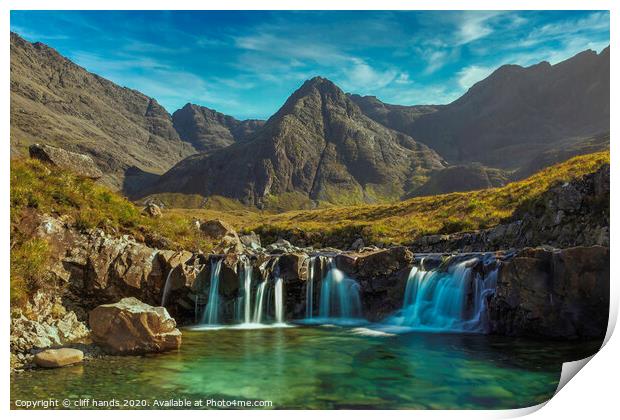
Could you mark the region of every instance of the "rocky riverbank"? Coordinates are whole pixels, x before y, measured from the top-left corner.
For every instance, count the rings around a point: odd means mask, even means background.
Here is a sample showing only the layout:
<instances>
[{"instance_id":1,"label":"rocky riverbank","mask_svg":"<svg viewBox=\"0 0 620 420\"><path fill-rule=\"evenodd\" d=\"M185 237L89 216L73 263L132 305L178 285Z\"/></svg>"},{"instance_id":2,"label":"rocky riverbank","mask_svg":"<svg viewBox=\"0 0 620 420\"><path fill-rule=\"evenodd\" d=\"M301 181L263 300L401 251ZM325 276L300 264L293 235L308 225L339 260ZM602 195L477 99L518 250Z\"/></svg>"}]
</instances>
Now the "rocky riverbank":
<instances>
[{"instance_id":1,"label":"rocky riverbank","mask_svg":"<svg viewBox=\"0 0 620 420\"><path fill-rule=\"evenodd\" d=\"M487 300L488 333L495 334L572 339L602 337L606 331L609 301L609 247L597 246L556 249L551 247L481 253L417 253L405 246L382 249L371 247L356 251L298 248L283 239L262 248L257 237L240 237L223 224L213 221L205 223L214 236L220 235L227 254L213 254L152 248L128 236L114 237L97 230L80 234L58 219L42 216L35 231L53 245L54 253L48 274L53 286L38 292L25 308L12 312L11 347L14 367L29 363L40 349L81 343L86 346L86 358L108 353L131 353L174 349L180 347L181 335L175 328L177 323L186 325L196 323L208 300L214 260L220 261L218 293L221 298L221 319L223 323L236 322L239 298L244 294L242 278L248 266L254 279L253 294L262 280L272 285L276 278L283 282L284 320L304 319L307 309L309 280L318 281L323 273L309 275L312 258L320 255L330 259L336 268L358 283L362 316L370 321L380 321L402 307L407 282L413 266L426 270L446 270L455 262L469 260L472 271L483 279L494 271L498 277L495 292ZM134 332L141 321L133 320L132 307L149 320L153 334ZM313 297L318 303L320 288L316 286ZM165 309L159 307L164 299Z\"/></svg>"},{"instance_id":2,"label":"rocky riverbank","mask_svg":"<svg viewBox=\"0 0 620 420\"><path fill-rule=\"evenodd\" d=\"M194 227L216 244L211 253L167 248L171 244L164 238L146 234L140 237L107 233L100 229L79 230L67 219L26 210L17 229L26 237L41 238L48 246L50 255L38 290L26 304L11 313L11 362L13 367L26 366L41 349L71 345L83 348L86 359L108 353L135 353L179 348L181 340L176 325L189 325L199 321L209 299L216 264L220 315L222 323L239 322L241 299L256 298L262 283L266 306L263 310L268 317L274 317L273 296L277 282L282 291L281 315L284 320L303 319L308 313L308 301L319 302L321 280L329 264L353 280L359 294L361 315L369 321L381 321L401 308L412 268L447 272L456 263L467 260L469 269L482 281L494 276L492 293L476 304L468 294L466 311L484 306L485 332L494 334L575 339L602 337L606 330L609 301L609 166L605 165L595 173L551 189L534 202L522 207L505 223L490 229L474 232L424 237L407 246L365 247L363 238L359 238L346 249L300 247L282 238L265 245L255 233L241 235L221 220L195 220ZM147 318L150 333L131 327L138 322L133 314ZM145 210L149 217L160 217L162 211L150 203ZM112 321L133 332L131 336L124 335ZM251 289L246 291L242 280L249 273ZM114 315L92 318L97 311Z\"/></svg>"}]
</instances>

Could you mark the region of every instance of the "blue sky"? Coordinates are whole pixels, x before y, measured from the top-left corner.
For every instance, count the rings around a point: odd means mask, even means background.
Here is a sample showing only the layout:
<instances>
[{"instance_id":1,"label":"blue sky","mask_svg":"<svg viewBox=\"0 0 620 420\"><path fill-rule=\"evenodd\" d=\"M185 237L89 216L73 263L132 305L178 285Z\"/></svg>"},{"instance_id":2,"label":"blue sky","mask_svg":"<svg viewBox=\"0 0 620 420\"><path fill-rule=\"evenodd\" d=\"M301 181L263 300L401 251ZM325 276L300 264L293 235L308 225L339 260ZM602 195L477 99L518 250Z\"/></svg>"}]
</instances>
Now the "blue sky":
<instances>
[{"instance_id":1,"label":"blue sky","mask_svg":"<svg viewBox=\"0 0 620 420\"><path fill-rule=\"evenodd\" d=\"M208 11L181 12L177 11L148 12L138 11L11 11L11 29L29 40L46 43L85 68L124 86L136 89L156 98L170 113L189 102L207 106L239 118L266 118L275 112L289 95L307 79L319 75L329 78L346 91L366 95L374 95L386 102L406 105L450 103L464 93L471 85L485 77L502 64L530 65L546 60L554 64L588 48L599 51L609 44L609 13L604 11L458 12L445 11L381 12L344 12L296 11L292 12Z\"/></svg>"}]
</instances>

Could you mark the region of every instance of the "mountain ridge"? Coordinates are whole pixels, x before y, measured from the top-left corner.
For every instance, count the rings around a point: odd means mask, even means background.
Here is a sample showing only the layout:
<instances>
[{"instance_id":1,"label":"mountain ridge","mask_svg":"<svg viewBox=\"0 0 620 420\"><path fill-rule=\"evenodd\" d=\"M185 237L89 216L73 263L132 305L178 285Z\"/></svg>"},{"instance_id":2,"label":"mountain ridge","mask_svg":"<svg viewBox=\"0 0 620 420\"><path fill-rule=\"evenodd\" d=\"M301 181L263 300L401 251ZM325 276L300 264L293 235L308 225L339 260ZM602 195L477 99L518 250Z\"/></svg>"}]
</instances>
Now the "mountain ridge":
<instances>
[{"instance_id":1,"label":"mountain ridge","mask_svg":"<svg viewBox=\"0 0 620 420\"><path fill-rule=\"evenodd\" d=\"M524 178L534 171L569 157L609 148L609 46L599 53L586 50L556 65L544 62L528 67L505 65L471 87L464 95L450 104L405 106L382 103L377 97L345 93L329 79L318 76L304 82L268 120L240 120L207 107L189 103L170 115L157 101L135 90L119 86L75 64L45 44L29 42L11 32L11 154L20 155L30 143L47 143L90 155L105 174L103 181L135 198L161 192L185 193L205 196L219 195L257 206L271 205L277 208L313 207L321 203L349 204L391 201L413 196L502 185L505 181Z\"/></svg>"},{"instance_id":2,"label":"mountain ridge","mask_svg":"<svg viewBox=\"0 0 620 420\"><path fill-rule=\"evenodd\" d=\"M399 199L412 182L411 175L422 175L426 171L443 167L442 158L427 147L416 142L406 135L384 127L365 116L355 104L332 82L320 76L307 81L291 95L279 110L245 143L237 143L212 153L195 155L181 162L161 177L160 181L148 193L173 191L209 195L215 194L238 199L247 204L260 205L272 195L295 194L300 198L333 202L370 202L386 198ZM227 179L226 173L237 173L235 180Z\"/></svg>"},{"instance_id":3,"label":"mountain ridge","mask_svg":"<svg viewBox=\"0 0 620 420\"><path fill-rule=\"evenodd\" d=\"M55 50L41 43L30 43L11 31L11 154L24 155L29 145L35 143L48 143L74 151L91 155L104 174L103 182L120 190L124 181L124 172L130 167L135 166L149 172L162 173L181 159L195 152L192 146L180 140L174 128L169 114L156 100L137 91L121 86L88 71L62 56Z\"/></svg>"}]
</instances>

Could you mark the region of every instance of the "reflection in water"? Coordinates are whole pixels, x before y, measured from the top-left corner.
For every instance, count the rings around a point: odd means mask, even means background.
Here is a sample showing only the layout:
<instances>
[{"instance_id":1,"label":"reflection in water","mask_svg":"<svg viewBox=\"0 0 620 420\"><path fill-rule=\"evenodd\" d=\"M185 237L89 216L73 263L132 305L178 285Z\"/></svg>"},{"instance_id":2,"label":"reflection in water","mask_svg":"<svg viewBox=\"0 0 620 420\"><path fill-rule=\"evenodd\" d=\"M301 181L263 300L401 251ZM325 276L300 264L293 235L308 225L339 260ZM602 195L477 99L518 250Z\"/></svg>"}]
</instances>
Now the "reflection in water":
<instances>
[{"instance_id":1,"label":"reflection in water","mask_svg":"<svg viewBox=\"0 0 620 420\"><path fill-rule=\"evenodd\" d=\"M149 399L188 398L260 399L273 401L274 408L384 408L514 408L535 405L551 397L557 385L563 361L581 358L593 353L601 343L577 344L529 341L520 339L462 334L432 334L372 335L367 328L313 327L282 328L284 329L183 331L183 348L178 352L142 357L114 357L86 362L78 375L71 369L43 370L12 375L11 399L74 398L86 397L101 399L133 397Z\"/></svg>"}]
</instances>

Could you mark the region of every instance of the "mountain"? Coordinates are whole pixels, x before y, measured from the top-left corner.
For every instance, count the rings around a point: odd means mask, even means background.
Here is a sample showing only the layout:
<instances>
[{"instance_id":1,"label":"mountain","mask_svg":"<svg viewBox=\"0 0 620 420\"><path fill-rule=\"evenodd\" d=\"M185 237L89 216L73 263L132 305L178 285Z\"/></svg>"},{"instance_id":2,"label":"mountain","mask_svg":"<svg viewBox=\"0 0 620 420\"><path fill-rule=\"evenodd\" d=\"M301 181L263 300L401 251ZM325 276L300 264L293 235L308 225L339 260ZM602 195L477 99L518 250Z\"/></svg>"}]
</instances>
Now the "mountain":
<instances>
[{"instance_id":1,"label":"mountain","mask_svg":"<svg viewBox=\"0 0 620 420\"><path fill-rule=\"evenodd\" d=\"M507 174L501 170L492 168L488 168L478 163L471 164L454 165L432 172L425 183L411 193L408 197L439 195L454 192L463 192L504 186L508 182L509 178Z\"/></svg>"},{"instance_id":2,"label":"mountain","mask_svg":"<svg viewBox=\"0 0 620 420\"><path fill-rule=\"evenodd\" d=\"M358 106L340 89L327 79L317 77L305 82L265 124L247 142L236 142L226 148L186 158L161 177L146 193L179 192L206 196L217 195L234 198L251 205L263 206L275 202L285 206L282 201L290 201L303 206L321 201L346 204L399 199L423 183L429 171L444 168L443 159L434 151L405 134L386 128L364 115Z\"/></svg>"},{"instance_id":3,"label":"mountain","mask_svg":"<svg viewBox=\"0 0 620 420\"><path fill-rule=\"evenodd\" d=\"M199 151L211 151L223 148L237 142L243 142L248 140L264 123L264 121L258 120L246 120L240 121L231 116L226 115L206 107L188 103L182 108L176 111L172 115L172 119L174 127L182 140L192 144L195 149Z\"/></svg>"},{"instance_id":4,"label":"mountain","mask_svg":"<svg viewBox=\"0 0 620 420\"><path fill-rule=\"evenodd\" d=\"M591 50L584 51L565 61L554 65L545 62L529 67L506 65L499 68L488 77L472 86L463 96L448 105L423 107L406 107L384 104L374 97L351 97L369 117L386 126L403 132L434 149L452 163L481 162L486 165L506 169L516 169L529 164L541 154L559 144L578 143L589 137L609 132L610 120L610 50L608 46L598 54Z\"/></svg>"},{"instance_id":5,"label":"mountain","mask_svg":"<svg viewBox=\"0 0 620 420\"><path fill-rule=\"evenodd\" d=\"M65 58L53 49L41 43L31 43L11 32L10 62L11 80L11 153L18 156L26 154L28 145L35 143L46 143L74 151L89 154L104 173L103 182L117 189L123 188L125 173L129 168L134 167L149 173L162 173L183 158L195 152L191 145L182 141L173 126L171 117L157 101L137 91L122 87L89 72Z\"/></svg>"},{"instance_id":6,"label":"mountain","mask_svg":"<svg viewBox=\"0 0 620 420\"><path fill-rule=\"evenodd\" d=\"M430 114L435 112L443 107L442 105L421 105L409 106L395 105L384 103L374 96L362 96L355 94L348 94L349 98L359 106L363 113L377 122L385 126L404 133L412 132L415 121L424 115Z\"/></svg>"}]
</instances>

